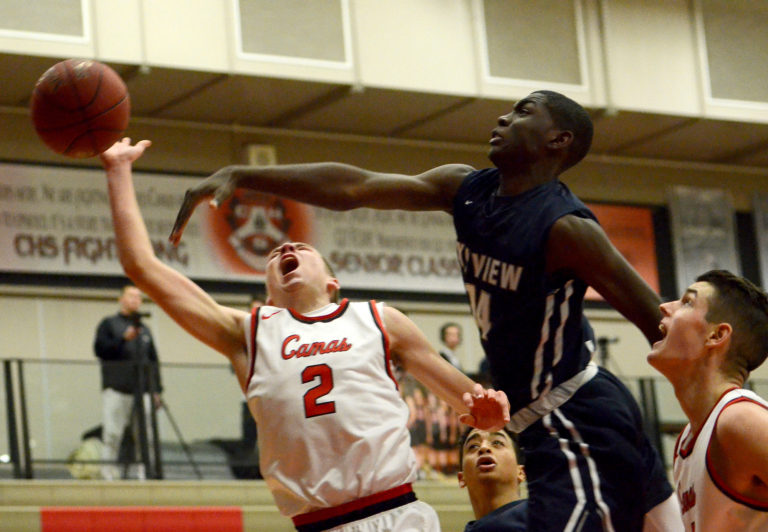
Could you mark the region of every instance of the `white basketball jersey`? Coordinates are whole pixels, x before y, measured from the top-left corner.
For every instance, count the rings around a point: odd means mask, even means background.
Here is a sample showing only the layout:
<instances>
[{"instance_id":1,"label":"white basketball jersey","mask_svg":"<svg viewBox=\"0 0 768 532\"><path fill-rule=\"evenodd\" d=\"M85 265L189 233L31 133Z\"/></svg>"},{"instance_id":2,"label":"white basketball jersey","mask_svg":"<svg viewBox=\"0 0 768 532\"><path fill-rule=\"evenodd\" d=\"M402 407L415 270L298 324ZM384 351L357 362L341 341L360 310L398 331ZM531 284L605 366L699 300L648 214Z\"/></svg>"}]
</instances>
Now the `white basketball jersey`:
<instances>
[{"instance_id":1,"label":"white basketball jersey","mask_svg":"<svg viewBox=\"0 0 768 532\"><path fill-rule=\"evenodd\" d=\"M675 447L673 467L674 480L686 530L693 532L724 531L768 531L768 505L746 499L731 491L713 475L708 466L708 450L720 413L729 406L740 401L750 401L768 408L768 403L753 392L737 388L729 391L722 396L709 415L698 435L692 435L690 424L686 426L679 437Z\"/></svg>"},{"instance_id":2,"label":"white basketball jersey","mask_svg":"<svg viewBox=\"0 0 768 532\"><path fill-rule=\"evenodd\" d=\"M307 315L301 315L289 309L264 306L247 319L246 326L250 368L246 394L257 424L261 471L281 513L289 517L341 504L411 482L416 478L416 462L407 428L408 409L399 392L389 356L389 340L381 318L384 304L373 302L349 302L345 299L339 305L331 304Z\"/></svg>"}]
</instances>

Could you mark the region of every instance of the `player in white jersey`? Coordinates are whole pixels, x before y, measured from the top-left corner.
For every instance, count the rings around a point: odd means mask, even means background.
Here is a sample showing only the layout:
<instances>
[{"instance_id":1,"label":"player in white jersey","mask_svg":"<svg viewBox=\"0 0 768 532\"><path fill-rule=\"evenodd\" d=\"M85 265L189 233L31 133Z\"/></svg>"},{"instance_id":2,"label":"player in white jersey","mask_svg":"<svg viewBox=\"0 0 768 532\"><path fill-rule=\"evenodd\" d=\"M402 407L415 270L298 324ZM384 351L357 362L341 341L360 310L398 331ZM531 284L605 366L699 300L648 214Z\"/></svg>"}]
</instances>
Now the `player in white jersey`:
<instances>
[{"instance_id":1,"label":"player in white jersey","mask_svg":"<svg viewBox=\"0 0 768 532\"><path fill-rule=\"evenodd\" d=\"M674 457L674 476L679 492L684 521L688 530L761 531L768 531L768 500L751 500L748 496L738 493L721 478L718 471L709 464L713 443L713 436L717 429L718 421L725 409L746 401L763 409L768 409L768 403L753 392L739 388L733 388L725 393L715 406L698 433L692 432L690 424L683 430L676 443Z\"/></svg>"},{"instance_id":2,"label":"player in white jersey","mask_svg":"<svg viewBox=\"0 0 768 532\"><path fill-rule=\"evenodd\" d=\"M415 498L410 483L415 477L415 464L406 427L407 408L399 396L392 374L392 362L399 364L459 412L461 421L481 429L499 428L509 421L509 404L504 393L484 389L441 358L413 322L394 308L372 303L337 303L339 285L320 253L305 243L284 243L273 250L268 257L266 277L267 304L251 313L221 306L193 282L155 257L136 199L132 181L132 164L151 144L145 140L132 145L127 137L100 155L106 174L119 258L127 276L185 330L229 359L259 423L260 468L281 511L292 518L299 531L440 530L435 511Z\"/></svg>"},{"instance_id":3,"label":"player in white jersey","mask_svg":"<svg viewBox=\"0 0 768 532\"><path fill-rule=\"evenodd\" d=\"M768 403L757 395L742 388L752 370L762 364L768 353L768 296L747 280L725 271L717 270L700 275L679 300L661 304L663 317L659 326L665 338L654 344L648 358L649 362L667 377L689 422L681 434L676 445L673 472L685 526L687 531L768 531Z\"/></svg>"}]
</instances>

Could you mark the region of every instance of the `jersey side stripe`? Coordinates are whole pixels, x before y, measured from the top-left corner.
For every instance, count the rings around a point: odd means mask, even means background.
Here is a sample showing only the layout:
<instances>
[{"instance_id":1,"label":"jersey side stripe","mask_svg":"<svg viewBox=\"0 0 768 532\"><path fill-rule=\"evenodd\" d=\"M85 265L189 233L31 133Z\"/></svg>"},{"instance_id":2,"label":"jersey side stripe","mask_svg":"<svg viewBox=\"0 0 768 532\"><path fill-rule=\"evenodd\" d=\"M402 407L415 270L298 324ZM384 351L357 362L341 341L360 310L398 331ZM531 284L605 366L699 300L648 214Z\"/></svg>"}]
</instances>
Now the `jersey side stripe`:
<instances>
[{"instance_id":1,"label":"jersey side stripe","mask_svg":"<svg viewBox=\"0 0 768 532\"><path fill-rule=\"evenodd\" d=\"M531 398L534 399L539 396L538 387L544 363L544 350L549 338L549 324L554 308L554 294L548 294L546 301L546 308L540 335L540 341L535 354L534 363L534 370L531 382Z\"/></svg>"},{"instance_id":2,"label":"jersey side stripe","mask_svg":"<svg viewBox=\"0 0 768 532\"><path fill-rule=\"evenodd\" d=\"M573 440L577 443L586 462L589 470L591 483L593 488L593 495L598 506L602 510L603 528L605 532L614 532L609 506L605 502L603 498L600 486L600 479L595 462L591 456L589 450L589 445L585 443L574 423L567 419L562 413L559 408L553 411L563 424L565 428L569 431Z\"/></svg>"},{"instance_id":3,"label":"jersey side stripe","mask_svg":"<svg viewBox=\"0 0 768 532\"><path fill-rule=\"evenodd\" d=\"M380 331L382 336L383 350L385 359L384 361L386 373L392 380L397 390L399 390L399 386L392 372L392 365L390 349L390 343L388 334L378 311L375 300L370 300L369 305L374 321Z\"/></svg>"},{"instance_id":4,"label":"jersey side stripe","mask_svg":"<svg viewBox=\"0 0 768 532\"><path fill-rule=\"evenodd\" d=\"M253 309L251 313L250 334L250 340L252 355L248 355L249 359L248 358L249 369L247 378L245 382L244 392L246 392L253 375L255 368L255 362L257 351L256 336L261 307L258 307Z\"/></svg>"}]
</instances>

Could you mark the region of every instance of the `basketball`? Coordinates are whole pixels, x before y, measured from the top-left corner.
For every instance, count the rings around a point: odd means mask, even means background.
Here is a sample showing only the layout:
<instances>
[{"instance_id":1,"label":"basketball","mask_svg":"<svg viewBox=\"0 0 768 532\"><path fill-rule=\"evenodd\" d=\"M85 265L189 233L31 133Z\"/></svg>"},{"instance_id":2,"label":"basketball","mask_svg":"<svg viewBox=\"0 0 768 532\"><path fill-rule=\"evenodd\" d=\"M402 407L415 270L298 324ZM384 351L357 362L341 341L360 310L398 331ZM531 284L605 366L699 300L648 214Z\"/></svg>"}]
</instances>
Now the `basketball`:
<instances>
[{"instance_id":1,"label":"basketball","mask_svg":"<svg viewBox=\"0 0 768 532\"><path fill-rule=\"evenodd\" d=\"M93 60L67 59L52 66L39 78L32 93L30 109L32 122L39 137L54 152L75 158L85 158L94 156L104 151L123 136L130 120L130 98L125 84L118 74L109 66Z\"/></svg>"}]
</instances>

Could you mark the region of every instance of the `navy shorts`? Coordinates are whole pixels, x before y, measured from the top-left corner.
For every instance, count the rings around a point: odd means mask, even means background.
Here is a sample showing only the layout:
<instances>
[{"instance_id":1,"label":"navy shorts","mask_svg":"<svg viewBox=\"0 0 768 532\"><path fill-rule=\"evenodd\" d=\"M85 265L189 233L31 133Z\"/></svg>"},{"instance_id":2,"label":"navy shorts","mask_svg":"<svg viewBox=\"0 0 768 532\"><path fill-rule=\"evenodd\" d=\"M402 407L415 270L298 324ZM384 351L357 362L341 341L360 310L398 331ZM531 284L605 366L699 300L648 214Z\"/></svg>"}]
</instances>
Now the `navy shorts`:
<instances>
[{"instance_id":1,"label":"navy shorts","mask_svg":"<svg viewBox=\"0 0 768 532\"><path fill-rule=\"evenodd\" d=\"M573 530L630 532L642 530L644 514L674 493L661 459L643 431L641 411L629 390L612 373L600 368L597 374L585 384L562 406L531 425L520 434L520 442L524 452L529 495L528 530L540 532Z\"/></svg>"}]
</instances>

